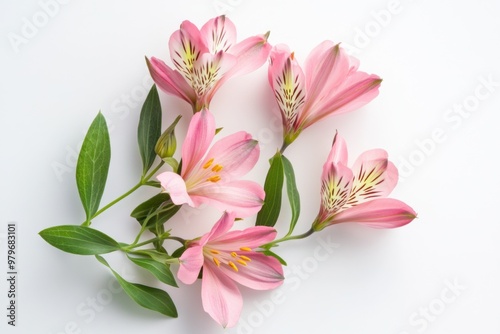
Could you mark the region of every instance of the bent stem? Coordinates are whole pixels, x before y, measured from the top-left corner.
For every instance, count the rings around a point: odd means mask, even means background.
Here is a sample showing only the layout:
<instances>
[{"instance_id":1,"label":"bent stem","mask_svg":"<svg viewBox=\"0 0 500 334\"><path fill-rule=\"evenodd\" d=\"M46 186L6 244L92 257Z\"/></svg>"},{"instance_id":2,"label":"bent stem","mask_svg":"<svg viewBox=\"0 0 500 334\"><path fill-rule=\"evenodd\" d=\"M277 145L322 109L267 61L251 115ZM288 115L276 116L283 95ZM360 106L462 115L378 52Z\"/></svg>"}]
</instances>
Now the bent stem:
<instances>
[{"instance_id":1,"label":"bent stem","mask_svg":"<svg viewBox=\"0 0 500 334\"><path fill-rule=\"evenodd\" d=\"M306 232L305 233L293 236L286 236L282 238L273 241L269 243L265 244L261 246L262 248L269 249L276 246L280 243L291 240L303 239L313 234L316 231L312 228Z\"/></svg>"},{"instance_id":2,"label":"bent stem","mask_svg":"<svg viewBox=\"0 0 500 334\"><path fill-rule=\"evenodd\" d=\"M147 184L151 177L153 177L156 172L164 165L164 161L161 161L150 173L145 176L142 176L140 181L134 186L129 190L100 209L92 216L92 218L82 224L82 226L88 226L91 224L91 220L95 218L108 209L125 198L127 197L134 192L139 188L142 186Z\"/></svg>"}]
</instances>

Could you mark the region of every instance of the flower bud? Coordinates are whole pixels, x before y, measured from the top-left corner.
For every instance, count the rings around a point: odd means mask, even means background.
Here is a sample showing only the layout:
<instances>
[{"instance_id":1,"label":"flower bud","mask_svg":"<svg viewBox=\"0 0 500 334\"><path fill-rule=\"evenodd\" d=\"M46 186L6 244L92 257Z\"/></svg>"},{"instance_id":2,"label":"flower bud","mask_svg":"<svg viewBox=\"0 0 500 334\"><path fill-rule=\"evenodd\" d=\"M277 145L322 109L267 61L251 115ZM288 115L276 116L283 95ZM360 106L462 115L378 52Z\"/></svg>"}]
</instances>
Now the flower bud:
<instances>
[{"instance_id":1,"label":"flower bud","mask_svg":"<svg viewBox=\"0 0 500 334\"><path fill-rule=\"evenodd\" d=\"M177 143L175 135L175 127L182 116L179 115L174 121L163 133L158 140L155 146L155 151L158 156L162 159L172 157L176 150Z\"/></svg>"}]
</instances>

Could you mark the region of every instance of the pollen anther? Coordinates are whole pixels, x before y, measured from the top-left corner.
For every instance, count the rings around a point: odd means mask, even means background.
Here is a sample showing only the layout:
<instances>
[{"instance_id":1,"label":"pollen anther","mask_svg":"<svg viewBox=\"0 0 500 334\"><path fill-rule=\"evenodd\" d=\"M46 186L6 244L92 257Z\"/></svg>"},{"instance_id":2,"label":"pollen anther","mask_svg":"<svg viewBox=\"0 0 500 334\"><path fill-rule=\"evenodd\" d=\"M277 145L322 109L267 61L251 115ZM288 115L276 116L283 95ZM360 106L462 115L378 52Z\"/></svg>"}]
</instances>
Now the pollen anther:
<instances>
[{"instance_id":1,"label":"pollen anther","mask_svg":"<svg viewBox=\"0 0 500 334\"><path fill-rule=\"evenodd\" d=\"M212 157L211 159L206 162L203 166L204 169L208 169L212 164L214 160Z\"/></svg>"},{"instance_id":2,"label":"pollen anther","mask_svg":"<svg viewBox=\"0 0 500 334\"><path fill-rule=\"evenodd\" d=\"M237 257L239 255L235 252L231 252L231 256L233 257Z\"/></svg>"},{"instance_id":3,"label":"pollen anther","mask_svg":"<svg viewBox=\"0 0 500 334\"><path fill-rule=\"evenodd\" d=\"M212 171L216 172L220 172L223 168L224 167L218 164L216 164L212 169Z\"/></svg>"},{"instance_id":4,"label":"pollen anther","mask_svg":"<svg viewBox=\"0 0 500 334\"><path fill-rule=\"evenodd\" d=\"M235 272L238 272L238 268L233 262L229 261L228 264Z\"/></svg>"},{"instance_id":5,"label":"pollen anther","mask_svg":"<svg viewBox=\"0 0 500 334\"><path fill-rule=\"evenodd\" d=\"M252 260L248 257L243 255L240 255L240 258L245 261L249 262Z\"/></svg>"},{"instance_id":6,"label":"pollen anther","mask_svg":"<svg viewBox=\"0 0 500 334\"><path fill-rule=\"evenodd\" d=\"M218 268L220 265L220 261L215 257L213 257L213 261L217 266Z\"/></svg>"},{"instance_id":7,"label":"pollen anther","mask_svg":"<svg viewBox=\"0 0 500 334\"><path fill-rule=\"evenodd\" d=\"M214 183L220 181L221 179L222 178L218 175L214 175L216 176L212 176L208 178L207 177L207 181L214 182Z\"/></svg>"},{"instance_id":8,"label":"pollen anther","mask_svg":"<svg viewBox=\"0 0 500 334\"><path fill-rule=\"evenodd\" d=\"M244 260L240 259L238 259L237 262L242 265L247 266L247 264Z\"/></svg>"},{"instance_id":9,"label":"pollen anther","mask_svg":"<svg viewBox=\"0 0 500 334\"><path fill-rule=\"evenodd\" d=\"M247 247L240 247L240 250L245 251L251 251L251 248Z\"/></svg>"}]
</instances>

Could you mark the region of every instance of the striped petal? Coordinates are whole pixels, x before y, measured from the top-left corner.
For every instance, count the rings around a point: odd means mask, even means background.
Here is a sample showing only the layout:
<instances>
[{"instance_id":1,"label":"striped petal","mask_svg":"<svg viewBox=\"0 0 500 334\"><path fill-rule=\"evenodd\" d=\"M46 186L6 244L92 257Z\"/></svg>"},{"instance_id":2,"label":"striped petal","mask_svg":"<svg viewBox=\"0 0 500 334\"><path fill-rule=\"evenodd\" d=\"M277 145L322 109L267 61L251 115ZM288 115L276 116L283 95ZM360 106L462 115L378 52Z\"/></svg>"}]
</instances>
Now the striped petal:
<instances>
[{"instance_id":1,"label":"striped petal","mask_svg":"<svg viewBox=\"0 0 500 334\"><path fill-rule=\"evenodd\" d=\"M273 49L271 56L271 63L268 70L268 77L283 118L283 123L287 132L291 132L295 127L296 120L304 106L306 99L305 78L302 70L286 46L278 46Z\"/></svg>"},{"instance_id":2,"label":"striped petal","mask_svg":"<svg viewBox=\"0 0 500 334\"><path fill-rule=\"evenodd\" d=\"M351 170L347 167L341 164L331 164L329 168L324 171L324 177L322 178L321 191L321 203L320 216L321 220L324 220L336 213L343 207L349 198L352 184L352 179L353 175Z\"/></svg>"},{"instance_id":3,"label":"striped petal","mask_svg":"<svg viewBox=\"0 0 500 334\"><path fill-rule=\"evenodd\" d=\"M347 208L372 199L378 197L387 197L397 184L398 178L398 172L396 168L392 163L388 161L388 156L386 151L381 149L375 149L364 152L356 161L352 169L354 175L354 179L352 185L352 189L349 198L344 207Z\"/></svg>"},{"instance_id":4,"label":"striped petal","mask_svg":"<svg viewBox=\"0 0 500 334\"><path fill-rule=\"evenodd\" d=\"M208 48L203 40L197 27L189 21L184 21L181 25L180 29L174 32L171 36L169 42L169 46L171 58L175 66L188 82L193 82L193 72L195 64L203 53L208 52Z\"/></svg>"},{"instance_id":5,"label":"striped petal","mask_svg":"<svg viewBox=\"0 0 500 334\"><path fill-rule=\"evenodd\" d=\"M146 58L147 65L152 78L159 88L168 93L179 97L192 105L196 104L196 95L194 91L181 74L167 66L162 60L152 57L150 61Z\"/></svg>"},{"instance_id":6,"label":"striped petal","mask_svg":"<svg viewBox=\"0 0 500 334\"><path fill-rule=\"evenodd\" d=\"M208 107L212 97L215 92L217 86L216 85L226 73L228 71L235 65L236 61L235 57L221 51L214 55L209 53L202 54L194 65L192 71L192 86L197 95L202 98L201 104Z\"/></svg>"},{"instance_id":7,"label":"striped petal","mask_svg":"<svg viewBox=\"0 0 500 334\"><path fill-rule=\"evenodd\" d=\"M231 20L224 16L218 16L218 17L210 19L200 30L201 37L205 40L210 53L215 54L220 51L227 52L236 42L236 28Z\"/></svg>"}]
</instances>

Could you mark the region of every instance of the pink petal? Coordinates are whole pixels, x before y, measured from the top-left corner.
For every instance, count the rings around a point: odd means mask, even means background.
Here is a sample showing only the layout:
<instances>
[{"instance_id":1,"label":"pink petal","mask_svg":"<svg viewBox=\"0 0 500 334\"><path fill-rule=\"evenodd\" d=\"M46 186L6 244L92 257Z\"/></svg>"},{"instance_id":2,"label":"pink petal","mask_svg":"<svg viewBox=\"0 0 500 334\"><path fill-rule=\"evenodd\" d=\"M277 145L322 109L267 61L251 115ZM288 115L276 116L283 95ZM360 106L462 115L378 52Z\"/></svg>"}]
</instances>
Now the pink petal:
<instances>
[{"instance_id":1,"label":"pink petal","mask_svg":"<svg viewBox=\"0 0 500 334\"><path fill-rule=\"evenodd\" d=\"M192 85L197 95L202 97L201 104L207 106L209 105L214 94L217 89L217 83L225 74L228 71L235 65L236 61L234 56L221 51L214 55L209 53L202 54L193 67L192 78Z\"/></svg>"},{"instance_id":2,"label":"pink petal","mask_svg":"<svg viewBox=\"0 0 500 334\"><path fill-rule=\"evenodd\" d=\"M181 174L186 180L189 176L189 175L193 169L201 160L205 154L215 135L215 119L209 110L204 109L193 116L189 125L185 140L182 147L182 170Z\"/></svg>"},{"instance_id":3,"label":"pink petal","mask_svg":"<svg viewBox=\"0 0 500 334\"><path fill-rule=\"evenodd\" d=\"M411 222L416 216L416 212L410 207L403 202L395 199L385 198L380 198L365 202L342 211L336 215L331 223L333 224L351 222L359 223L376 228L393 228L405 225Z\"/></svg>"},{"instance_id":4,"label":"pink petal","mask_svg":"<svg viewBox=\"0 0 500 334\"><path fill-rule=\"evenodd\" d=\"M231 46L235 45L236 39L236 28L232 21L228 18L224 16L220 16L210 19L200 30L200 36L204 39L209 50L213 54L222 51L227 52Z\"/></svg>"},{"instance_id":5,"label":"pink petal","mask_svg":"<svg viewBox=\"0 0 500 334\"><path fill-rule=\"evenodd\" d=\"M349 198L352 184L352 179L353 175L351 170L347 167L339 163L340 164L331 164L330 166L324 165L323 172L321 190L321 198L320 217L324 220L339 211L345 204Z\"/></svg>"},{"instance_id":6,"label":"pink petal","mask_svg":"<svg viewBox=\"0 0 500 334\"><path fill-rule=\"evenodd\" d=\"M346 79L350 71L350 66L349 57L345 51L340 48L339 44L335 45L330 41L325 41L313 50L306 61L305 65L307 80L308 101L306 107L307 113L313 113L321 109L323 101L330 96L335 95L338 89Z\"/></svg>"},{"instance_id":7,"label":"pink petal","mask_svg":"<svg viewBox=\"0 0 500 334\"><path fill-rule=\"evenodd\" d=\"M158 175L157 178L160 181L161 185L165 192L169 194L173 203L177 205L187 204L191 206L195 206L193 202L187 191L185 182L181 176L175 173L171 172L165 172Z\"/></svg>"},{"instance_id":8,"label":"pink petal","mask_svg":"<svg viewBox=\"0 0 500 334\"><path fill-rule=\"evenodd\" d=\"M202 301L204 310L217 322L224 327L232 327L238 323L243 304L241 295L235 283L228 277L219 271L219 270L213 263L208 263L203 267L202 288Z\"/></svg>"},{"instance_id":9,"label":"pink petal","mask_svg":"<svg viewBox=\"0 0 500 334\"><path fill-rule=\"evenodd\" d=\"M307 119L301 120L304 128L328 116L333 113L338 114L352 111L365 105L376 97L379 93L378 89L382 80L377 75L371 75L361 72L357 72L350 75L336 94L333 94L322 102L321 105L315 105L316 110L308 115Z\"/></svg>"},{"instance_id":10,"label":"pink petal","mask_svg":"<svg viewBox=\"0 0 500 334\"><path fill-rule=\"evenodd\" d=\"M247 265L236 264L238 268L238 272L225 265L221 265L218 269L233 280L240 284L255 290L268 290L276 288L282 284L284 279L282 266L276 258L257 252L239 252L239 254L246 256L252 260L246 262Z\"/></svg>"},{"instance_id":11,"label":"pink petal","mask_svg":"<svg viewBox=\"0 0 500 334\"><path fill-rule=\"evenodd\" d=\"M252 137L248 132L241 131L225 137L216 142L206 155L205 162L211 159L214 159L212 164L221 166L223 168L220 172L221 177L226 180L231 180L244 175L250 171L255 165L258 160L260 154L260 150L257 141L252 139Z\"/></svg>"},{"instance_id":12,"label":"pink petal","mask_svg":"<svg viewBox=\"0 0 500 334\"><path fill-rule=\"evenodd\" d=\"M247 74L254 71L262 66L267 60L272 47L267 41L267 35L259 35L257 36L249 37L230 48L228 52L237 57L237 64L229 74L230 77Z\"/></svg>"},{"instance_id":13,"label":"pink petal","mask_svg":"<svg viewBox=\"0 0 500 334\"><path fill-rule=\"evenodd\" d=\"M193 105L195 104L196 98L195 93L191 87L180 73L170 68L162 61L152 56L151 60L146 59L148 68L153 80L158 86L161 89L167 93L174 95Z\"/></svg>"},{"instance_id":14,"label":"pink petal","mask_svg":"<svg viewBox=\"0 0 500 334\"><path fill-rule=\"evenodd\" d=\"M333 140L332 147L326 162L325 162L323 170L325 176L325 169L328 170L332 164L337 164L339 163L346 166L348 162L348 153L346 144L344 138L337 133L336 133Z\"/></svg>"},{"instance_id":15,"label":"pink petal","mask_svg":"<svg viewBox=\"0 0 500 334\"><path fill-rule=\"evenodd\" d=\"M179 280L186 284L191 284L195 282L203 265L204 261L203 253L203 249L201 245L196 245L190 247L184 251L182 255L179 259L181 263L180 264L177 276Z\"/></svg>"},{"instance_id":16,"label":"pink petal","mask_svg":"<svg viewBox=\"0 0 500 334\"><path fill-rule=\"evenodd\" d=\"M303 109L306 99L306 90L304 73L286 46L279 46L273 48L271 55L271 63L268 70L268 77L283 118L283 123L286 129L285 133L292 132L295 128L295 124L296 120Z\"/></svg>"},{"instance_id":17,"label":"pink petal","mask_svg":"<svg viewBox=\"0 0 500 334\"><path fill-rule=\"evenodd\" d=\"M210 241L210 245L217 249L224 250L229 252L235 249L239 249L241 247L247 247L252 249L257 248L275 239L277 233L274 228L265 226L255 226L239 231L231 231L223 235L218 238L214 238Z\"/></svg>"},{"instance_id":18,"label":"pink petal","mask_svg":"<svg viewBox=\"0 0 500 334\"><path fill-rule=\"evenodd\" d=\"M201 37L198 29L195 25L188 21L184 21L181 25L180 29L174 32L170 37L169 44L170 56L175 66L188 82L192 82L192 71L195 63L202 54L208 52L208 49L205 43Z\"/></svg>"},{"instance_id":19,"label":"pink petal","mask_svg":"<svg viewBox=\"0 0 500 334\"><path fill-rule=\"evenodd\" d=\"M213 183L204 187L200 187L196 192L190 193L192 199L196 206L206 203L209 204L222 211L234 212L237 216L242 218L256 214L262 207L265 194L263 188L256 182L239 180L221 184Z\"/></svg>"},{"instance_id":20,"label":"pink petal","mask_svg":"<svg viewBox=\"0 0 500 334\"><path fill-rule=\"evenodd\" d=\"M386 151L381 149L375 149L367 151L360 155L354 164L352 169L354 175L354 179L350 198L346 206L347 207L369 200L376 197L387 197L392 191L396 185L398 180L398 172L396 166L387 160L388 156Z\"/></svg>"},{"instance_id":21,"label":"pink petal","mask_svg":"<svg viewBox=\"0 0 500 334\"><path fill-rule=\"evenodd\" d=\"M233 226L235 218L235 214L233 213L224 212L220 219L215 223L210 232L204 235L200 240L200 245L204 246L213 239L217 239L226 234L229 229Z\"/></svg>"}]
</instances>

